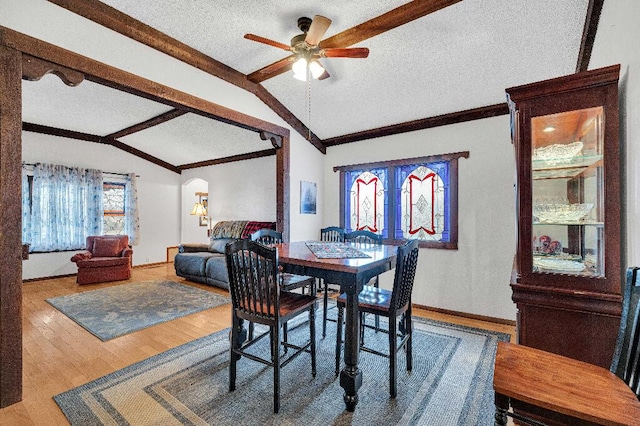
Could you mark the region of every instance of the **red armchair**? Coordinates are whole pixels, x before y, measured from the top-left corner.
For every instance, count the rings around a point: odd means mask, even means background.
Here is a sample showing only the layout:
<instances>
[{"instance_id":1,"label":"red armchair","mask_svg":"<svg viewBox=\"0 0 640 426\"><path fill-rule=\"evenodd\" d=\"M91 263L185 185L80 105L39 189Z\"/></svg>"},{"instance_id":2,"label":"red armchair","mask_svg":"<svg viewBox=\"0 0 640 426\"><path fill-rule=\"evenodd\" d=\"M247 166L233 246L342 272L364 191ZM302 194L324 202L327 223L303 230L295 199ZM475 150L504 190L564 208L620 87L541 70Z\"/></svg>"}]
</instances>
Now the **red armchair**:
<instances>
[{"instance_id":1,"label":"red armchair","mask_svg":"<svg viewBox=\"0 0 640 426\"><path fill-rule=\"evenodd\" d=\"M124 280L131 278L131 261L133 252L128 243L128 236L116 235L118 236L89 236L86 241L87 245L87 251L75 254L70 260L76 263L78 268L77 279L77 284L86 284L113 281Z\"/></svg>"}]
</instances>

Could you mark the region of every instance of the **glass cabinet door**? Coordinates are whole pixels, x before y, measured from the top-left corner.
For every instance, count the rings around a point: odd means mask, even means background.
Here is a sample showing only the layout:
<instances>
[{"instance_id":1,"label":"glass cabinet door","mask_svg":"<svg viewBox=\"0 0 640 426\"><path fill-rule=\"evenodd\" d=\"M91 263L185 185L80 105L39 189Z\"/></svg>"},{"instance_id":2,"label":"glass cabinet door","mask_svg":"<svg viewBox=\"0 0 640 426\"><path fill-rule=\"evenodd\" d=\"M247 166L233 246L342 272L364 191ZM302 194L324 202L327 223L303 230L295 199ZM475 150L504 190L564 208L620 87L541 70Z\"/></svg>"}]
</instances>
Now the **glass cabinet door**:
<instances>
[{"instance_id":1,"label":"glass cabinet door","mask_svg":"<svg viewBox=\"0 0 640 426\"><path fill-rule=\"evenodd\" d=\"M535 117L531 119L532 226L533 272L566 274L590 277L604 277L604 190L603 145L604 112L602 107L589 108Z\"/></svg>"}]
</instances>

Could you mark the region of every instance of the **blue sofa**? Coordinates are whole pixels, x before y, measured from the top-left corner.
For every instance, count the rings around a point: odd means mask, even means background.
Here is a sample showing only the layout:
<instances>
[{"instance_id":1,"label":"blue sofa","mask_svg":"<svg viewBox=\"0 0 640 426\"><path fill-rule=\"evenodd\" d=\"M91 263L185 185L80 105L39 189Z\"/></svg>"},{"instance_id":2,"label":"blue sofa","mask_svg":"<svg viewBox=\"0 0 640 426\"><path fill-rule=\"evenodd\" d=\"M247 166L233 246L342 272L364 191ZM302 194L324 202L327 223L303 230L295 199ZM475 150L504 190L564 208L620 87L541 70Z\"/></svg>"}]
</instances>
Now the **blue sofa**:
<instances>
[{"instance_id":1,"label":"blue sofa","mask_svg":"<svg viewBox=\"0 0 640 426\"><path fill-rule=\"evenodd\" d=\"M217 223L212 230L209 244L181 244L174 259L174 267L177 275L189 280L215 286L225 289L229 289L229 282L225 256L225 245L240 238L247 238L254 232L260 229L275 229L275 222L237 221L223 221Z\"/></svg>"}]
</instances>

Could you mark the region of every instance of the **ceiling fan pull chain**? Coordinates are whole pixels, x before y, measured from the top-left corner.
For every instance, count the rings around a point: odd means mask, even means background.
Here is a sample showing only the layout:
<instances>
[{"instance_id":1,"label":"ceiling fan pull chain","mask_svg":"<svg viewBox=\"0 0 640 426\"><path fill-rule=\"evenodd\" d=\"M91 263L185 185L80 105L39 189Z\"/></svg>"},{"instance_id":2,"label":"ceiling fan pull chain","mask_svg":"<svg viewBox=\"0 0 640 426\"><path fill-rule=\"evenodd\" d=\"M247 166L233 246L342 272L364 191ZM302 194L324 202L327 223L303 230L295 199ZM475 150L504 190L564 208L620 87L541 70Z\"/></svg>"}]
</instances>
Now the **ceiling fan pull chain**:
<instances>
[{"instance_id":1,"label":"ceiling fan pull chain","mask_svg":"<svg viewBox=\"0 0 640 426\"><path fill-rule=\"evenodd\" d=\"M308 140L311 141L311 75L310 68L307 63L306 71L307 75L307 108L308 106L307 113L307 122L308 136Z\"/></svg>"}]
</instances>

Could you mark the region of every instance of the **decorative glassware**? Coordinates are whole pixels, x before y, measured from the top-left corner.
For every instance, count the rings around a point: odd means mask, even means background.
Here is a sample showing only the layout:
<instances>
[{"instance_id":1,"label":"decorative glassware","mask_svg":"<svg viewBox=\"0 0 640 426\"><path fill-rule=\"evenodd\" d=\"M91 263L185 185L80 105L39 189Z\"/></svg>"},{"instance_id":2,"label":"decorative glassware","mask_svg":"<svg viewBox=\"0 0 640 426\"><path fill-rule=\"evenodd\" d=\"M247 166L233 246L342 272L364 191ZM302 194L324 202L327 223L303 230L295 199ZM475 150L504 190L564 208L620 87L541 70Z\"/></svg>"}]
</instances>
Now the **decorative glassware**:
<instances>
[{"instance_id":1,"label":"decorative glassware","mask_svg":"<svg viewBox=\"0 0 640 426\"><path fill-rule=\"evenodd\" d=\"M534 267L544 270L554 271L561 272L576 273L581 272L586 268L585 264L581 262L570 260L548 258L544 258L534 257L533 261Z\"/></svg>"},{"instance_id":2,"label":"decorative glassware","mask_svg":"<svg viewBox=\"0 0 640 426\"><path fill-rule=\"evenodd\" d=\"M594 206L592 203L578 203L570 204L566 203L544 202L536 202L533 207L533 214L539 223L556 223L579 222L586 218L590 213Z\"/></svg>"},{"instance_id":3,"label":"decorative glassware","mask_svg":"<svg viewBox=\"0 0 640 426\"><path fill-rule=\"evenodd\" d=\"M556 144L534 149L533 160L538 161L542 160L548 163L569 163L583 148L583 142L578 141L567 144Z\"/></svg>"}]
</instances>

